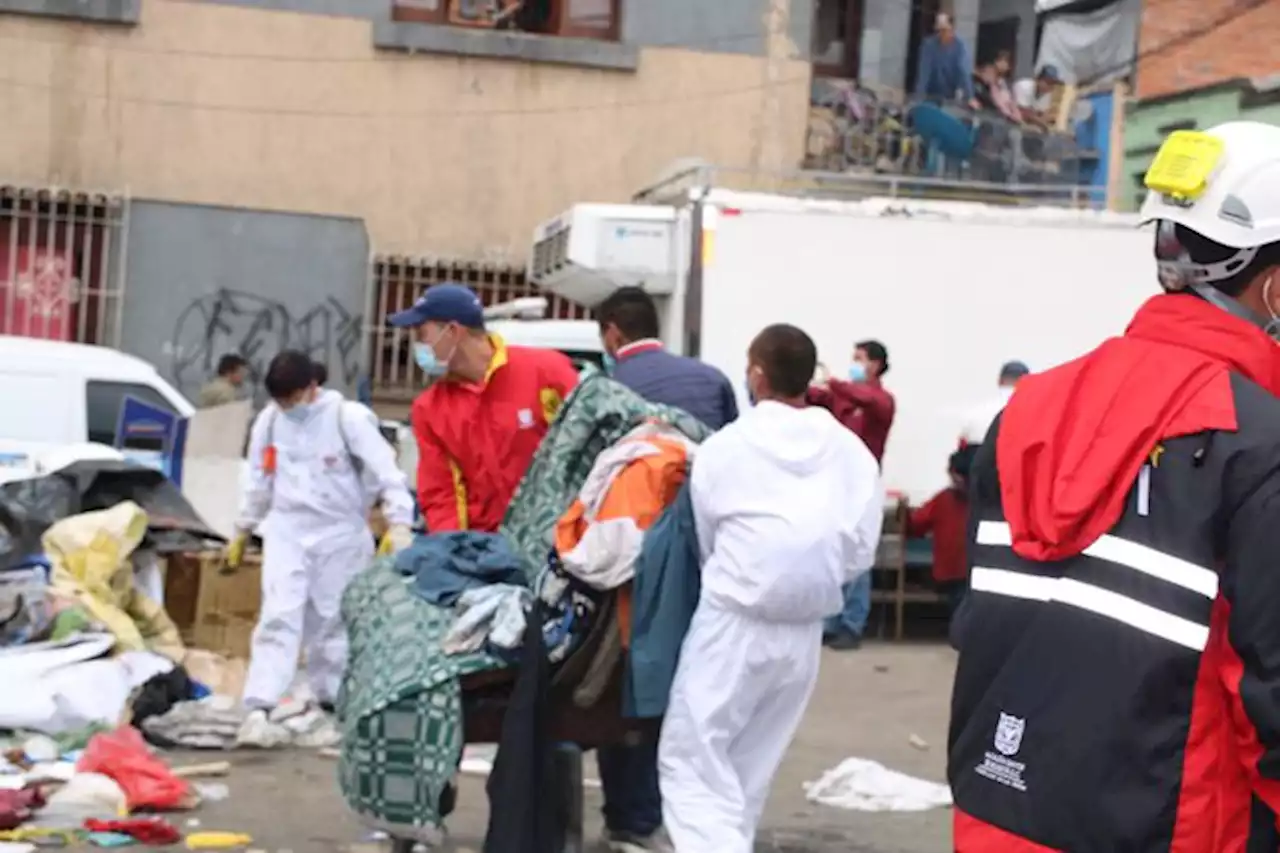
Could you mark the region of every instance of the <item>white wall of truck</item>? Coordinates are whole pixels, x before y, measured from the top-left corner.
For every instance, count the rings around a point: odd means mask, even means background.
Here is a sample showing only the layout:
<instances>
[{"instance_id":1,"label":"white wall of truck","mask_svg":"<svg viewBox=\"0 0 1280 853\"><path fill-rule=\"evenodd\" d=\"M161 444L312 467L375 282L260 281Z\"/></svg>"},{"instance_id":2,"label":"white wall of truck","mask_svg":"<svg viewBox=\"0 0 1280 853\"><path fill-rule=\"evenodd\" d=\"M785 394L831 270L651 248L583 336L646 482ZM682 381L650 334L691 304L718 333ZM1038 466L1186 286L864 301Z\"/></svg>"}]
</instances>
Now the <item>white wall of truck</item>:
<instances>
[{"instance_id":1,"label":"white wall of truck","mask_svg":"<svg viewBox=\"0 0 1280 853\"><path fill-rule=\"evenodd\" d=\"M837 378L845 374L855 341L873 337L888 346L891 368L884 381L899 406L883 463L886 486L922 502L944 485L947 456L955 449L966 412L994 396L999 367L1011 358L1025 361L1037 372L1076 357L1123 330L1140 303L1158 292L1149 234L1132 216L1056 208L1013 208L981 204L871 199L859 202L839 202L713 189L675 207L672 255L683 259L672 286L656 287L664 306L664 338L671 347L685 346L685 294L700 281L699 357L723 370L734 382L745 407L746 348L755 334L767 324L785 322L804 328L816 341L820 359ZM540 276L539 285L574 299L584 296L573 275ZM623 270L617 283L648 279ZM702 269L690 272L695 244Z\"/></svg>"}]
</instances>

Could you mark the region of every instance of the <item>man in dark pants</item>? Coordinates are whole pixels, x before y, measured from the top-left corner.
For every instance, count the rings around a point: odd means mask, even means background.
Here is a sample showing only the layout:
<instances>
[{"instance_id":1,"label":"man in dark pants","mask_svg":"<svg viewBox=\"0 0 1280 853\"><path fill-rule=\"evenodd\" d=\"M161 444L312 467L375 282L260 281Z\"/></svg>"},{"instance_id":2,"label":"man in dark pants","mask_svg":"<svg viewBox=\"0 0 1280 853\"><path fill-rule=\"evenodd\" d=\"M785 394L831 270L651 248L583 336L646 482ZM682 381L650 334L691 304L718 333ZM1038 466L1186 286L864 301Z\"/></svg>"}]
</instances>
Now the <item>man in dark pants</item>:
<instances>
[{"instance_id":1,"label":"man in dark pants","mask_svg":"<svg viewBox=\"0 0 1280 853\"><path fill-rule=\"evenodd\" d=\"M890 370L887 348L877 340L866 340L856 343L847 381L830 379L809 389L806 398L809 404L823 407L864 442L877 461L881 463L896 410L894 396L882 386L881 378ZM833 615L828 621L824 633L824 644L835 650L855 650L859 648L871 607L871 572L865 572L845 587L845 606L841 613Z\"/></svg>"},{"instance_id":2,"label":"man in dark pants","mask_svg":"<svg viewBox=\"0 0 1280 853\"><path fill-rule=\"evenodd\" d=\"M658 313L651 297L640 287L625 287L616 291L595 310L606 355L606 366L614 379L651 402L670 405L683 409L715 430L736 419L738 412L733 386L721 371L703 362L667 352L659 339ZM655 738L632 744L598 749L597 756L604 797L605 839L609 849L623 853L662 849L667 846L661 834L662 814L657 771L657 742Z\"/></svg>"}]
</instances>

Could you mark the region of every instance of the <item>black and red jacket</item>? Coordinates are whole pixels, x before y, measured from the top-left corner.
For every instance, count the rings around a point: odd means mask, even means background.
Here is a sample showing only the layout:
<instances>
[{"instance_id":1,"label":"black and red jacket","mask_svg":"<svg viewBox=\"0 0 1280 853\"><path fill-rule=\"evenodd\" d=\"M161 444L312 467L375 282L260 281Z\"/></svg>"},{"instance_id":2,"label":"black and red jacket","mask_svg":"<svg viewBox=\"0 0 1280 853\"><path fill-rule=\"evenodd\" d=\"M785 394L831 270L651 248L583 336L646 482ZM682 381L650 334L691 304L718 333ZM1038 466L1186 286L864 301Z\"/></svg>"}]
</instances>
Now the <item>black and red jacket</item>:
<instances>
[{"instance_id":1,"label":"black and red jacket","mask_svg":"<svg viewBox=\"0 0 1280 853\"><path fill-rule=\"evenodd\" d=\"M955 800L955 849L960 853L1276 853L1280 848L1275 816L1280 809L1280 394L1280 348L1259 329L1189 294L1156 296L1140 309L1126 333L1073 363L1024 379L978 452L973 465L969 549L971 591L959 616L955 638L960 652L952 703L948 773Z\"/></svg>"}]
</instances>

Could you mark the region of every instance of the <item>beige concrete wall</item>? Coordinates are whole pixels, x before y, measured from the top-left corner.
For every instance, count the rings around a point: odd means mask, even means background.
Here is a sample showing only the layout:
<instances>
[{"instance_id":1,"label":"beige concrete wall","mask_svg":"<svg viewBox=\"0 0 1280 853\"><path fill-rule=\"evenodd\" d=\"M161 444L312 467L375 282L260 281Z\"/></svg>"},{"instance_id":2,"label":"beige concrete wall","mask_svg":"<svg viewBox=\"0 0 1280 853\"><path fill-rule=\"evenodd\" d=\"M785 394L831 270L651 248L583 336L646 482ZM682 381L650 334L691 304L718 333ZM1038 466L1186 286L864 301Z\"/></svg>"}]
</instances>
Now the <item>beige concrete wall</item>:
<instances>
[{"instance_id":1,"label":"beige concrete wall","mask_svg":"<svg viewBox=\"0 0 1280 853\"><path fill-rule=\"evenodd\" d=\"M748 165L752 157L791 167L801 160L808 93L808 64L735 55L647 48L635 73L373 50L369 22L165 0L147 0L139 27L124 29L0 15L0 181L127 191L137 197L361 216L367 221L377 251L523 261L532 226L577 200L624 200L676 158L697 156L728 165Z\"/></svg>"}]
</instances>

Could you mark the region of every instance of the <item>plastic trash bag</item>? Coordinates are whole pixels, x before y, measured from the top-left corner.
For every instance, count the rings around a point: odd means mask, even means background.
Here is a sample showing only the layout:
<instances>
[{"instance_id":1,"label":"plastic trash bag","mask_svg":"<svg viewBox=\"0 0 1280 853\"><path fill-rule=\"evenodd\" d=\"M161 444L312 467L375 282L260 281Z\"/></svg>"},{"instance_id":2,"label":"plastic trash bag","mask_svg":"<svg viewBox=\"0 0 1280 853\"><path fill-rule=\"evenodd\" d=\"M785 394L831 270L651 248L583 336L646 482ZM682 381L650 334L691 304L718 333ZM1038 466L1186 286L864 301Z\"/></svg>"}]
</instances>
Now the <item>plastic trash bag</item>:
<instances>
[{"instance_id":1,"label":"plastic trash bag","mask_svg":"<svg viewBox=\"0 0 1280 853\"><path fill-rule=\"evenodd\" d=\"M129 809L172 810L188 808L196 799L186 781L174 775L163 762L151 754L140 733L132 727L124 726L112 732L95 735L89 742L77 765L78 772L98 773L115 780L124 791Z\"/></svg>"}]
</instances>

